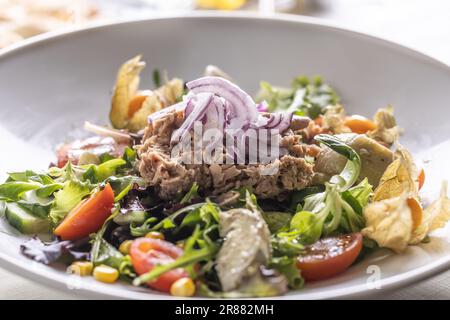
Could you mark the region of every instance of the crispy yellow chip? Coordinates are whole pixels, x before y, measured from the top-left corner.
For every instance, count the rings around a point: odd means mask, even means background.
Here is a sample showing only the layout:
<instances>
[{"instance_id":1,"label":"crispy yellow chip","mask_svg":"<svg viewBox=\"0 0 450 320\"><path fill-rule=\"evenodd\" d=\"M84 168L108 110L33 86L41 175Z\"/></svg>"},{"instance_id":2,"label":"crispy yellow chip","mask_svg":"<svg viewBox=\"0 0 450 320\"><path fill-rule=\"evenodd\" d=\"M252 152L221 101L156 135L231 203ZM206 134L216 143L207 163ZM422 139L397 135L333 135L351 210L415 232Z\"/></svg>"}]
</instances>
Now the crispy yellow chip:
<instances>
[{"instance_id":1,"label":"crispy yellow chip","mask_svg":"<svg viewBox=\"0 0 450 320\"><path fill-rule=\"evenodd\" d=\"M390 146L397 141L400 134L400 130L397 125L394 117L392 107L382 108L377 111L373 119L376 129L368 132L368 136L374 139Z\"/></svg>"},{"instance_id":2,"label":"crispy yellow chip","mask_svg":"<svg viewBox=\"0 0 450 320\"><path fill-rule=\"evenodd\" d=\"M364 209L364 215L366 222L366 227L362 230L362 234L367 237L376 241L379 246L391 249L397 252L403 251L407 246L411 239L413 226L413 221L410 207L408 206L407 199L407 193L400 196L371 203Z\"/></svg>"},{"instance_id":3,"label":"crispy yellow chip","mask_svg":"<svg viewBox=\"0 0 450 320\"><path fill-rule=\"evenodd\" d=\"M441 190L440 197L429 205L423 212L423 216L421 225L413 231L413 234L409 244L416 244L421 242L429 232L444 227L446 223L450 220L450 200L447 195L447 181L444 181Z\"/></svg>"},{"instance_id":4,"label":"crispy yellow chip","mask_svg":"<svg viewBox=\"0 0 450 320\"><path fill-rule=\"evenodd\" d=\"M110 117L111 122L114 128L121 129L126 128L128 121L128 107L131 100L136 94L139 86L140 79L139 74L145 66L145 62L141 61L141 56L139 55L125 62L120 68L117 75L116 84L114 88L111 106Z\"/></svg>"},{"instance_id":5,"label":"crispy yellow chip","mask_svg":"<svg viewBox=\"0 0 450 320\"><path fill-rule=\"evenodd\" d=\"M148 91L149 94L142 104L139 110L135 112L131 119L129 121L127 127L131 132L136 132L146 127L148 120L147 120L149 115L162 109L168 106L175 104L177 100L183 93L183 89L184 85L182 79L174 78L159 88L153 91Z\"/></svg>"},{"instance_id":6,"label":"crispy yellow chip","mask_svg":"<svg viewBox=\"0 0 450 320\"><path fill-rule=\"evenodd\" d=\"M418 197L418 170L412 159L410 153L403 147L400 146L396 152L396 160L389 165L380 179L380 183L374 192L373 200L378 201L400 196L405 193L406 193L413 197Z\"/></svg>"}]
</instances>

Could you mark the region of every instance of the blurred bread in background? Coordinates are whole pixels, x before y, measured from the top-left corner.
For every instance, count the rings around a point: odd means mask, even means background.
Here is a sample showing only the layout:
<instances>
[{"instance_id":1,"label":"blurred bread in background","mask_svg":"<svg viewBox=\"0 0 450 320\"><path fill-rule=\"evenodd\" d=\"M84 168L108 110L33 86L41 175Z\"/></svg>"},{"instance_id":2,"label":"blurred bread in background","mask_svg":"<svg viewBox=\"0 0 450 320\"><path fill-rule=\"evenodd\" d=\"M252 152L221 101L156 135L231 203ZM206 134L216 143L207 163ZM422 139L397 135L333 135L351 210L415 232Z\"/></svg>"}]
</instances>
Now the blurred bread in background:
<instances>
[{"instance_id":1,"label":"blurred bread in background","mask_svg":"<svg viewBox=\"0 0 450 320\"><path fill-rule=\"evenodd\" d=\"M98 10L94 5L85 0L9 0L0 0L0 48L4 47L20 40L59 28L70 25L77 24L96 18L98 15Z\"/></svg>"}]
</instances>

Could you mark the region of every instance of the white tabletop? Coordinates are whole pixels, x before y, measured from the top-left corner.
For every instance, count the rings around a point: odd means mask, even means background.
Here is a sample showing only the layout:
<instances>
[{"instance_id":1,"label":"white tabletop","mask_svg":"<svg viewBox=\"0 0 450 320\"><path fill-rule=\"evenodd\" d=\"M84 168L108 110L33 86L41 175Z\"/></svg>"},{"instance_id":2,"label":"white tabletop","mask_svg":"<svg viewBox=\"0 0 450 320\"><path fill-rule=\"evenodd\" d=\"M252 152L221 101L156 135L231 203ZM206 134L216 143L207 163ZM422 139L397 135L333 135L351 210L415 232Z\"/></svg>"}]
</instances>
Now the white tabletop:
<instances>
[{"instance_id":1,"label":"white tabletop","mask_svg":"<svg viewBox=\"0 0 450 320\"><path fill-rule=\"evenodd\" d=\"M390 39L419 50L443 61L450 65L450 20L447 15L450 10L450 1L443 0L311 0L304 0L304 14L330 19L344 25ZM71 292L60 292L19 277L0 269L0 299L75 299L80 297ZM416 284L379 296L383 299L450 299L450 270L434 277Z\"/></svg>"}]
</instances>

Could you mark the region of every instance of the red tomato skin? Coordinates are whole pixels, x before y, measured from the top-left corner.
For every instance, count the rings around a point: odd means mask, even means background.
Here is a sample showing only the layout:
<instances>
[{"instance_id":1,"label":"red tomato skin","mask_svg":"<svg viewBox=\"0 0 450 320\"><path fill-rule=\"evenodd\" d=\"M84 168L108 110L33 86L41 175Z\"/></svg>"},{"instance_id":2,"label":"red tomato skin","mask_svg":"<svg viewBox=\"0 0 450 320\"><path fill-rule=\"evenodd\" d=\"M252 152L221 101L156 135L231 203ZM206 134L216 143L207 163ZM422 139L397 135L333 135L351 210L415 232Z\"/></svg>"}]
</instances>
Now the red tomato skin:
<instances>
[{"instance_id":1,"label":"red tomato skin","mask_svg":"<svg viewBox=\"0 0 450 320\"><path fill-rule=\"evenodd\" d=\"M329 256L325 259L321 258L313 259L315 258L310 259L306 256L300 256L297 262L297 266L301 271L302 277L307 281L316 281L326 279L342 273L352 265L357 258L362 248L362 242L363 236L359 233L355 233L350 235L352 239L351 243L347 246L345 248L343 252L334 256ZM313 243L310 247L315 245Z\"/></svg>"},{"instance_id":2,"label":"red tomato skin","mask_svg":"<svg viewBox=\"0 0 450 320\"><path fill-rule=\"evenodd\" d=\"M152 270L157 265L161 265L170 263L174 261L183 254L183 250L172 243L159 239L143 238L134 239L130 249L130 256L134 269L139 276ZM159 291L166 292L170 292L171 285L178 279L189 276L187 272L182 268L178 268L167 272L163 274L156 279L147 283L148 286Z\"/></svg>"},{"instance_id":3,"label":"red tomato skin","mask_svg":"<svg viewBox=\"0 0 450 320\"><path fill-rule=\"evenodd\" d=\"M125 147L129 145L125 143L120 143L116 142L112 137L106 137L95 136L82 140L76 140L70 143L64 144L58 147L56 152L57 158L57 166L62 169L67 163L70 160L72 164L77 164L80 157L83 153L88 152L99 156L103 154L109 154L114 157L119 157L123 154Z\"/></svg>"},{"instance_id":4,"label":"red tomato skin","mask_svg":"<svg viewBox=\"0 0 450 320\"><path fill-rule=\"evenodd\" d=\"M74 208L54 231L54 234L60 236L62 240L74 240L81 239L88 236L92 233L96 232L101 228L103 224L110 215L114 204L114 193L108 182L103 190L98 191L87 199L82 201Z\"/></svg>"}]
</instances>

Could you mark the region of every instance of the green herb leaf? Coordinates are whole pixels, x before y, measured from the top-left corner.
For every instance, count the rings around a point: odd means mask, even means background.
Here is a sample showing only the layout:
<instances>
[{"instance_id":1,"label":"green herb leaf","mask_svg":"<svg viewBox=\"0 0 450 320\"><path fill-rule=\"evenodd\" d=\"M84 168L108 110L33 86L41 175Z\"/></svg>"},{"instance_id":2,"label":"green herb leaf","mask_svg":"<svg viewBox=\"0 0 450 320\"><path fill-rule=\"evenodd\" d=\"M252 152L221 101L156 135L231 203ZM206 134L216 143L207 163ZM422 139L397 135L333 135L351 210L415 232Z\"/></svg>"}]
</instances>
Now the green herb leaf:
<instances>
[{"instance_id":1,"label":"green herb leaf","mask_svg":"<svg viewBox=\"0 0 450 320\"><path fill-rule=\"evenodd\" d=\"M83 180L88 180L92 183L97 183L102 182L106 179L116 174L117 169L127 164L127 162L123 159L112 159L98 165L92 165L94 164L82 166L81 167L86 170L83 175Z\"/></svg>"},{"instance_id":2,"label":"green herb leaf","mask_svg":"<svg viewBox=\"0 0 450 320\"><path fill-rule=\"evenodd\" d=\"M194 182L191 187L190 189L183 197L180 201L180 205L181 204L191 203L193 199L195 199L199 197L198 193L199 185L196 183L198 182Z\"/></svg>"},{"instance_id":3,"label":"green herb leaf","mask_svg":"<svg viewBox=\"0 0 450 320\"><path fill-rule=\"evenodd\" d=\"M280 257L276 257L272 258L271 263L270 261L269 267L274 269L285 276L288 281L289 288L296 290L301 289L304 285L304 279L302 278L300 270L297 268L296 259L291 257L285 256Z\"/></svg>"},{"instance_id":4,"label":"green herb leaf","mask_svg":"<svg viewBox=\"0 0 450 320\"><path fill-rule=\"evenodd\" d=\"M336 152L346 157L348 160L345 167L339 175L336 175L331 178L330 182L338 185L340 190L340 191L344 191L351 187L356 181L360 173L361 167L361 161L359 156L357 152L352 148L339 139L335 136L325 134L321 134L314 137L315 140L320 142L327 146Z\"/></svg>"},{"instance_id":5,"label":"green herb leaf","mask_svg":"<svg viewBox=\"0 0 450 320\"><path fill-rule=\"evenodd\" d=\"M53 224L58 225L62 221L67 214L71 210L78 204L82 201L82 199L90 193L89 187L85 184L78 181L67 181L62 189L58 191L54 194L55 200L49 215Z\"/></svg>"},{"instance_id":6,"label":"green herb leaf","mask_svg":"<svg viewBox=\"0 0 450 320\"><path fill-rule=\"evenodd\" d=\"M42 184L35 182L12 181L11 181L0 185L0 198L12 200L14 201L18 201L23 194L28 191L38 189L42 187Z\"/></svg>"},{"instance_id":7,"label":"green herb leaf","mask_svg":"<svg viewBox=\"0 0 450 320\"><path fill-rule=\"evenodd\" d=\"M157 88L161 86L161 78L160 71L158 69L154 69L152 74L153 78L153 82L156 89Z\"/></svg>"},{"instance_id":8,"label":"green herb leaf","mask_svg":"<svg viewBox=\"0 0 450 320\"><path fill-rule=\"evenodd\" d=\"M269 228L269 229L272 234L277 232L289 226L289 223L292 217L293 216L289 213L285 212L273 211L265 211L267 212L262 212L262 215Z\"/></svg>"}]
</instances>

